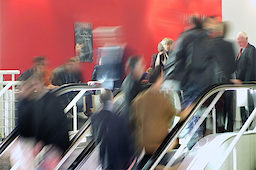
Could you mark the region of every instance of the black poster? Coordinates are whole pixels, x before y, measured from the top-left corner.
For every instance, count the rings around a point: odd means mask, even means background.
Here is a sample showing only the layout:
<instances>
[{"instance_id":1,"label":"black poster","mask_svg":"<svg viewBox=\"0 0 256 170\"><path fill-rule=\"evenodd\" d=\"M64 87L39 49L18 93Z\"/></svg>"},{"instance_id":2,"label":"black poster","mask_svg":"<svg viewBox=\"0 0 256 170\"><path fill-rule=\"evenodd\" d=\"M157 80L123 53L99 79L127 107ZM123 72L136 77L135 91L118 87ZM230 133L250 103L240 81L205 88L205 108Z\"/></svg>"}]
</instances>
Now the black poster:
<instances>
[{"instance_id":1,"label":"black poster","mask_svg":"<svg viewBox=\"0 0 256 170\"><path fill-rule=\"evenodd\" d=\"M93 60L93 41L92 28L92 24L88 23L75 23L75 42L76 56L78 56L79 57L81 62L92 62Z\"/></svg>"}]
</instances>

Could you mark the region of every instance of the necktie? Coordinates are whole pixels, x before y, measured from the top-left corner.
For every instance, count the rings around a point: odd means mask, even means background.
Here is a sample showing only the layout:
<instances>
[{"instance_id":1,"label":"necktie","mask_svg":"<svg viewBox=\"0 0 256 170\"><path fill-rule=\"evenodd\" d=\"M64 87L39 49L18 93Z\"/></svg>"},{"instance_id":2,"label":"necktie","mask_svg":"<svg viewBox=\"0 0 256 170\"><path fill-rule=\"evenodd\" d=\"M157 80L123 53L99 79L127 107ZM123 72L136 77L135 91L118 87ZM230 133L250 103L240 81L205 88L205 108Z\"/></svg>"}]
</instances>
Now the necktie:
<instances>
[{"instance_id":1,"label":"necktie","mask_svg":"<svg viewBox=\"0 0 256 170\"><path fill-rule=\"evenodd\" d=\"M237 58L238 61L242 53L243 49L241 48L239 52L239 54Z\"/></svg>"}]
</instances>

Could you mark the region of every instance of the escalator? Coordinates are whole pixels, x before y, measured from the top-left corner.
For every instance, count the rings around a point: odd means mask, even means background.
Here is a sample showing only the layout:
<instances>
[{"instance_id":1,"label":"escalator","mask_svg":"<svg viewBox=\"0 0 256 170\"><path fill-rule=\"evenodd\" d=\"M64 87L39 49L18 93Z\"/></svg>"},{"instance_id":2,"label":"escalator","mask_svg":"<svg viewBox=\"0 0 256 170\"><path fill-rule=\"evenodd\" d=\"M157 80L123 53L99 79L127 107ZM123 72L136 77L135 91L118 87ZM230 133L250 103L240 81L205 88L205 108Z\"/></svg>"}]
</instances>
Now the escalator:
<instances>
[{"instance_id":1,"label":"escalator","mask_svg":"<svg viewBox=\"0 0 256 170\"><path fill-rule=\"evenodd\" d=\"M79 119L79 117L75 120L78 122L77 126L80 130L71 131L70 134L71 144L69 148L65 152L63 157L69 153L71 152L73 153L72 157L74 157L74 155L79 155L83 148L89 146L91 141L91 137L86 137L90 135L88 133L87 136L84 136L85 132L88 132L90 128L90 122L88 121L88 117L84 119L85 115L84 117ZM73 96L74 98L83 90L84 96L82 96L81 99L82 101L82 97L89 94L89 95L94 94L99 95L100 93L103 89L102 88L98 88L90 87L86 84L68 84L70 85L65 85L55 90L51 91L51 93L53 93L60 97L61 100L63 97L66 99L68 93L68 97ZM10 153L18 138L19 138L17 128L15 128L3 141L0 146L0 169L10 169L10 163L9 159ZM78 103L80 99L78 99L74 104L74 99L70 99L69 102L73 102L76 109L79 110L78 106L77 108L77 103ZM72 115L74 111L74 110L70 109L66 114L73 116ZM70 124L75 123L70 120ZM69 104L64 102L65 106ZM77 148L78 147L74 152L73 148ZM98 103L94 103L98 107Z\"/></svg>"},{"instance_id":2,"label":"escalator","mask_svg":"<svg viewBox=\"0 0 256 170\"><path fill-rule=\"evenodd\" d=\"M231 134L232 137L236 134L232 133L216 133L216 111L214 107L221 97L225 92L230 91L234 92L240 89L246 89L250 91L256 89L256 84L252 83L244 84L240 86L234 85L226 85L214 86L208 89L200 96L196 100L193 105L190 112L186 117L186 118L180 121L171 129L170 129L169 133L164 140L157 150L145 164L144 164L142 169L180 169L184 169L186 163L190 165L189 161L187 161L191 155L200 144L203 141L208 140L214 136L217 137L221 135L226 135ZM98 147L92 143L88 145L74 161L74 162L69 165L67 169L95 169L96 167L100 167L99 162L98 153ZM188 145L202 123L206 122L207 120L207 124L211 124L211 127L205 128L208 130L203 138L198 138L193 147L188 147ZM187 137L182 139L182 134L187 127L193 119L199 113L199 118L187 135ZM192 157L197 157L202 154L199 152ZM176 145L177 140L179 140L180 144ZM205 146L209 145L207 142ZM210 120L213 123L209 123Z\"/></svg>"},{"instance_id":3,"label":"escalator","mask_svg":"<svg viewBox=\"0 0 256 170\"><path fill-rule=\"evenodd\" d=\"M199 126L207 119L213 120L213 122L216 121L216 115L214 116L214 107L217 102L221 96L225 91L235 91L239 89L245 89L252 90L256 89L256 84L250 83L252 84L245 84L241 86L231 85L226 85L216 86L209 88L206 92L199 96L191 109L191 111L185 119L179 122L172 128L167 136L157 150L147 162L143 167L143 169L168 168L172 168L178 165L182 167L184 165L184 161L188 159L191 154L195 149L194 148L198 146L197 144L192 148L187 149L188 139L184 139L184 141L180 142L180 146L178 149L177 147L173 149L175 142L179 139L183 131L187 127L189 123L192 119L204 105L205 110L200 114L200 118L193 128L191 132L193 132L188 135L189 137L193 136ZM91 138L90 129L90 123L88 120L80 129L72 139L71 144L68 150L64 153L63 158L56 169L96 169L100 167L100 163L98 155L98 148ZM4 141L0 146L0 155L2 159L2 157L6 151L17 137L17 133L15 129ZM77 86L73 85L58 90L56 93L62 94L66 91L74 89L83 89L87 87L81 85ZM171 159L167 161L165 165L158 165L165 156L167 152L173 152ZM213 136L217 136L216 131L215 123L212 123L212 132ZM119 107L122 102L122 96L120 93L117 95L121 99L116 101L117 105ZM203 140L206 140L206 138L201 138L199 143ZM209 119L210 111L212 112L212 116ZM209 139L210 133L209 135L209 131L206 137ZM207 107L203 104L208 101ZM180 160L177 165L176 160ZM120 110L120 107L115 108Z\"/></svg>"}]
</instances>

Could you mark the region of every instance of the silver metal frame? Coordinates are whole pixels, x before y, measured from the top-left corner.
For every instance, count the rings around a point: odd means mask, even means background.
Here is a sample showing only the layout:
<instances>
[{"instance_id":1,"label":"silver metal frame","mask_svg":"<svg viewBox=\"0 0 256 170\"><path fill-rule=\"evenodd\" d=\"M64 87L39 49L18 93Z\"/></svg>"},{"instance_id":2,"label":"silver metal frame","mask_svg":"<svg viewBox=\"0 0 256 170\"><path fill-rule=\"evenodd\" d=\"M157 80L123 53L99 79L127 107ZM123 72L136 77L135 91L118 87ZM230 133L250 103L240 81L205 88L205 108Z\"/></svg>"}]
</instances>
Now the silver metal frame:
<instances>
[{"instance_id":1,"label":"silver metal frame","mask_svg":"<svg viewBox=\"0 0 256 170\"><path fill-rule=\"evenodd\" d=\"M90 127L91 123L90 121L87 121L84 127L84 130L77 133L80 133L75 136L78 136L78 138L74 144L74 145L71 146L71 148L69 148L68 152L63 156L61 160L55 168L56 170L60 168L62 165L69 157L77 147L79 144L83 139L86 135L86 131L87 133Z\"/></svg>"},{"instance_id":2,"label":"silver metal frame","mask_svg":"<svg viewBox=\"0 0 256 170\"><path fill-rule=\"evenodd\" d=\"M256 108L254 108L254 109L249 117L246 121L244 125L243 125L241 129L237 134L235 138L234 138L229 146L225 152L222 158L220 159L218 163L214 169L216 169L216 170L220 169L223 164L228 157L231 153L240 139L242 135L243 135L247 128L249 128L250 125L253 120L255 119L256 115ZM206 164L205 168L207 166Z\"/></svg>"},{"instance_id":3,"label":"silver metal frame","mask_svg":"<svg viewBox=\"0 0 256 170\"><path fill-rule=\"evenodd\" d=\"M101 91L105 89L103 88L98 88L86 86L82 87L83 86L70 86L56 93L59 97L60 96L69 92L74 91L80 91L66 107L64 110L65 114L66 113L71 109L73 108L73 130L76 131L77 131L77 108L76 104L80 98L84 95L85 92L90 91L96 90ZM85 136L88 131L90 127L90 121L87 121L84 126L84 130L80 131L77 132L79 133L75 135L78 136L79 136L75 143L68 151L61 160L55 169L59 169L62 165L69 157L73 152Z\"/></svg>"},{"instance_id":4,"label":"silver metal frame","mask_svg":"<svg viewBox=\"0 0 256 170\"><path fill-rule=\"evenodd\" d=\"M195 133L200 126L206 118L207 116L211 111L217 102L224 92L225 91L220 91L211 103L209 107L207 108L198 121L191 131L188 135L189 136L186 140L179 148L171 159L166 166L168 167L172 165L178 157L183 151Z\"/></svg>"},{"instance_id":5,"label":"silver metal frame","mask_svg":"<svg viewBox=\"0 0 256 170\"><path fill-rule=\"evenodd\" d=\"M150 170L153 170L157 166L169 149L173 144L175 142L179 135L186 126L202 105L209 97L216 93L223 91L222 93L224 92L227 91L235 90L243 88L243 89L246 88L246 89L255 88L256 90L256 84L245 84L241 85L222 85L215 88L214 88L205 95L203 97L194 108L193 110L187 119L182 126L175 135L164 149L163 151L156 160L150 168ZM208 109L208 113L205 115L207 116L211 110L212 109ZM203 115L199 120L202 118L204 120ZM199 126L198 127L202 124L195 124ZM212 122L215 124L216 124L216 122ZM202 120L199 122L203 122ZM216 95L215 99L217 97ZM213 107L215 104L212 106ZM171 164L173 161L170 163ZM220 96L221 97L222 94Z\"/></svg>"},{"instance_id":6,"label":"silver metal frame","mask_svg":"<svg viewBox=\"0 0 256 170\"><path fill-rule=\"evenodd\" d=\"M89 87L84 87L78 86L80 87L74 87L66 88L66 89L59 92L57 92L58 97L59 96L72 91L79 91L79 92L65 108L64 111L66 113L73 108L73 130L75 133L78 129L77 124L77 106L76 104L85 93L85 92L90 91L97 90L101 91L105 89L104 88L100 88L99 86L99 88Z\"/></svg>"}]
</instances>

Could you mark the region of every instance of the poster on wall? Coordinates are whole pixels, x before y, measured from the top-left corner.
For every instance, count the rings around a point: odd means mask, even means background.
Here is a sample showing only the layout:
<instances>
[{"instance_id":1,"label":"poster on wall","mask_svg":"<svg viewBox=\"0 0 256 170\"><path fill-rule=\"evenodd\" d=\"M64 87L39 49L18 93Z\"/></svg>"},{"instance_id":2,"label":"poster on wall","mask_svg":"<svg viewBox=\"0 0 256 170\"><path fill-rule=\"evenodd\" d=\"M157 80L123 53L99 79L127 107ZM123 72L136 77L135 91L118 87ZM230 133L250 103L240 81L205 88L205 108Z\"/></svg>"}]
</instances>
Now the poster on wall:
<instances>
[{"instance_id":1,"label":"poster on wall","mask_svg":"<svg viewBox=\"0 0 256 170\"><path fill-rule=\"evenodd\" d=\"M81 62L92 62L93 60L93 41L92 24L90 23L86 23L78 22L76 23L75 24L75 48L76 56L78 56L79 57Z\"/></svg>"}]
</instances>

